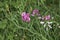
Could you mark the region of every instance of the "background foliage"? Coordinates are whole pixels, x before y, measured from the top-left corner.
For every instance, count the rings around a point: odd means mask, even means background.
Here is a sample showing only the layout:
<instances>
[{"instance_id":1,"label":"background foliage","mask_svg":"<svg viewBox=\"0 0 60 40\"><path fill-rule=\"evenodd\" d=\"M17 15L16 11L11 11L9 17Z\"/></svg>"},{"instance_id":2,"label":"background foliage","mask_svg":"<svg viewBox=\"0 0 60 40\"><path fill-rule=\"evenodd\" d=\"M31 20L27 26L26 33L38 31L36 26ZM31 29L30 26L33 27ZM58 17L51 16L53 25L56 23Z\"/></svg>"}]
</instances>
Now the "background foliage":
<instances>
[{"instance_id":1,"label":"background foliage","mask_svg":"<svg viewBox=\"0 0 60 40\"><path fill-rule=\"evenodd\" d=\"M60 13L59 13L59 0L0 0L0 40L60 40L60 28L59 29L57 23L60 24ZM32 18L32 19L30 23L26 23L26 22L24 22L21 20L21 14L24 11L31 13L33 9L34 9L36 8L40 10L40 13L41 15L46 15L49 14L54 17L54 20L51 20L51 21L55 21L55 23L52 24L52 26L53 28L48 30L47 32L44 28L43 25L41 25L39 20L37 20L37 18L35 18L34 19ZM35 20L36 19L36 20Z\"/></svg>"}]
</instances>

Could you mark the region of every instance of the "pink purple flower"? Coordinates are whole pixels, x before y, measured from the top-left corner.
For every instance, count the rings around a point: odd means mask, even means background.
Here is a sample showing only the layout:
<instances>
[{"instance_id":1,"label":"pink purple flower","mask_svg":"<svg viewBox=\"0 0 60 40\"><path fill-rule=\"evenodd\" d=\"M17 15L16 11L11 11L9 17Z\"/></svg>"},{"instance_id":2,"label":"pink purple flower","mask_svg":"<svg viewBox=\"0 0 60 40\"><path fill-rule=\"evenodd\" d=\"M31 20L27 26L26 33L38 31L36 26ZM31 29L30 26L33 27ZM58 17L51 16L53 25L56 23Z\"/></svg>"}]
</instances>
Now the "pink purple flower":
<instances>
[{"instance_id":1,"label":"pink purple flower","mask_svg":"<svg viewBox=\"0 0 60 40\"><path fill-rule=\"evenodd\" d=\"M25 12L24 12L20 15L22 16L22 20L28 22L30 22L30 14Z\"/></svg>"},{"instance_id":2,"label":"pink purple flower","mask_svg":"<svg viewBox=\"0 0 60 40\"><path fill-rule=\"evenodd\" d=\"M34 9L32 13L32 16L37 15L39 16L40 14L39 15L39 10L38 9Z\"/></svg>"},{"instance_id":3,"label":"pink purple flower","mask_svg":"<svg viewBox=\"0 0 60 40\"><path fill-rule=\"evenodd\" d=\"M50 18L51 20L50 15L48 15L41 18L43 20L50 20Z\"/></svg>"},{"instance_id":4,"label":"pink purple flower","mask_svg":"<svg viewBox=\"0 0 60 40\"><path fill-rule=\"evenodd\" d=\"M45 16L45 20L50 20L50 15L46 15L48 16Z\"/></svg>"}]
</instances>

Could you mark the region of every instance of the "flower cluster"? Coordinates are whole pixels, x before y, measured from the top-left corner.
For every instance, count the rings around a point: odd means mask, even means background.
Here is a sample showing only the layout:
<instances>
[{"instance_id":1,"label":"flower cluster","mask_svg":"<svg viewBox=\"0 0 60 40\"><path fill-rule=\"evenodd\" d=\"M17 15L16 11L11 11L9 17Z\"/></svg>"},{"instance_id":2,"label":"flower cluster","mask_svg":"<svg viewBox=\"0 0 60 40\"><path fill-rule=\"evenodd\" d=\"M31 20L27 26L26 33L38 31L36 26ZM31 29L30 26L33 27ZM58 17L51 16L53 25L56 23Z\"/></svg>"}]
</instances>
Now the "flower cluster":
<instances>
[{"instance_id":1,"label":"flower cluster","mask_svg":"<svg viewBox=\"0 0 60 40\"><path fill-rule=\"evenodd\" d=\"M34 9L32 12L31 16L30 13L24 12L22 12L21 16L23 21L26 22L30 22L31 20L30 16L34 17L37 16L37 17L40 21L40 25L41 23L44 27L44 28L48 29L48 28L52 28L51 24L53 24L53 22L48 20L54 19L54 17L51 17L51 15L42 16L39 12L39 10L38 9ZM47 20L46 22L44 21ZM49 27L47 27L47 26L48 26ZM60 29L60 26L59 27Z\"/></svg>"},{"instance_id":2,"label":"flower cluster","mask_svg":"<svg viewBox=\"0 0 60 40\"><path fill-rule=\"evenodd\" d=\"M42 17L40 16L39 11L38 9L34 9L32 12L31 16L35 16L36 15L40 18L38 19L46 20L50 20L50 15L49 15ZM22 20L26 22L30 22L30 18L31 20L30 15L31 14L24 12L22 12L21 17L22 15Z\"/></svg>"}]
</instances>

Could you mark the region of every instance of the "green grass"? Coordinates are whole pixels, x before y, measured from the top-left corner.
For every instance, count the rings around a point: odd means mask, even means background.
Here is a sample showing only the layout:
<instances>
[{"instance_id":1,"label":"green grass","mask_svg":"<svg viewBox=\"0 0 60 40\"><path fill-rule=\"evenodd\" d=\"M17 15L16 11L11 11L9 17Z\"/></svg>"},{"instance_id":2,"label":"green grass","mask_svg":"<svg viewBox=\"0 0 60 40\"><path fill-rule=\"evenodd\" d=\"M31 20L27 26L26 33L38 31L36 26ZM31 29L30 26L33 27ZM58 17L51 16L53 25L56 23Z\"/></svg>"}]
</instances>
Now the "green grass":
<instances>
[{"instance_id":1,"label":"green grass","mask_svg":"<svg viewBox=\"0 0 60 40\"><path fill-rule=\"evenodd\" d=\"M59 0L0 0L0 40L60 40L60 27L59 29L60 24L60 19L59 6ZM40 20L36 19L38 18L31 17L31 21L29 23L25 22L23 22L21 18L21 14L23 11L30 12L28 13L32 14L32 10L36 9L40 10L40 14L44 16L45 15L46 15L50 14L52 18L53 17L55 18L53 20L49 20L53 22L52 26L51 24L52 28L52 29L45 30L44 26L40 24ZM57 25L58 23L59 25ZM46 22L46 21L45 20L45 22ZM47 27L47 26L46 25L46 27Z\"/></svg>"}]
</instances>

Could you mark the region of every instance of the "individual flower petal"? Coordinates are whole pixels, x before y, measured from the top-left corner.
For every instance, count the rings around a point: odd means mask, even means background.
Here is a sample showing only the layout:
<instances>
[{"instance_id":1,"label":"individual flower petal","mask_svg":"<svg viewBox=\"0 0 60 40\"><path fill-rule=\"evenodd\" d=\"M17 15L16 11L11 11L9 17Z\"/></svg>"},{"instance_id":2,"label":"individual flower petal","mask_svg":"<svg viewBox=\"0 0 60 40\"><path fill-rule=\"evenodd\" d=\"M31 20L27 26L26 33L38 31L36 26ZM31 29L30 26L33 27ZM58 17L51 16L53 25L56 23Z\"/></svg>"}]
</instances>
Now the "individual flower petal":
<instances>
[{"instance_id":1,"label":"individual flower petal","mask_svg":"<svg viewBox=\"0 0 60 40\"><path fill-rule=\"evenodd\" d=\"M26 21L27 16L25 15L26 16L22 16L22 20L25 21Z\"/></svg>"},{"instance_id":2,"label":"individual flower petal","mask_svg":"<svg viewBox=\"0 0 60 40\"><path fill-rule=\"evenodd\" d=\"M51 18L54 19L54 17Z\"/></svg>"},{"instance_id":3,"label":"individual flower petal","mask_svg":"<svg viewBox=\"0 0 60 40\"><path fill-rule=\"evenodd\" d=\"M26 14L26 12L24 12L20 15L23 16L27 15Z\"/></svg>"},{"instance_id":4,"label":"individual flower petal","mask_svg":"<svg viewBox=\"0 0 60 40\"><path fill-rule=\"evenodd\" d=\"M44 24L43 20L42 22L41 20L40 24Z\"/></svg>"},{"instance_id":5,"label":"individual flower petal","mask_svg":"<svg viewBox=\"0 0 60 40\"><path fill-rule=\"evenodd\" d=\"M46 24L44 24L44 29L46 26Z\"/></svg>"},{"instance_id":6,"label":"individual flower petal","mask_svg":"<svg viewBox=\"0 0 60 40\"><path fill-rule=\"evenodd\" d=\"M60 26L57 27L60 28Z\"/></svg>"},{"instance_id":7,"label":"individual flower petal","mask_svg":"<svg viewBox=\"0 0 60 40\"><path fill-rule=\"evenodd\" d=\"M30 22L30 17L27 17L26 22Z\"/></svg>"},{"instance_id":8,"label":"individual flower petal","mask_svg":"<svg viewBox=\"0 0 60 40\"><path fill-rule=\"evenodd\" d=\"M48 24L52 24L54 22L47 22Z\"/></svg>"},{"instance_id":9,"label":"individual flower petal","mask_svg":"<svg viewBox=\"0 0 60 40\"><path fill-rule=\"evenodd\" d=\"M51 25L48 25L49 28L52 28Z\"/></svg>"},{"instance_id":10,"label":"individual flower petal","mask_svg":"<svg viewBox=\"0 0 60 40\"><path fill-rule=\"evenodd\" d=\"M38 19L41 19L43 17L38 17Z\"/></svg>"}]
</instances>

